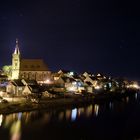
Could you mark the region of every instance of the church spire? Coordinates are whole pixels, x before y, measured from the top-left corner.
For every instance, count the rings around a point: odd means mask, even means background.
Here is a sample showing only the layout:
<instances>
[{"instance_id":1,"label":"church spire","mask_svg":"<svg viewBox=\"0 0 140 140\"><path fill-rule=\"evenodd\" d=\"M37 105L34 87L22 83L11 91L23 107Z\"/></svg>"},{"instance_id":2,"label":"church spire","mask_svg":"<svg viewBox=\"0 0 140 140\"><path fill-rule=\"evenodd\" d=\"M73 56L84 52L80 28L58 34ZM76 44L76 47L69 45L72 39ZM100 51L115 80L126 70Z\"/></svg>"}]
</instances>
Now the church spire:
<instances>
[{"instance_id":1,"label":"church spire","mask_svg":"<svg viewBox=\"0 0 140 140\"><path fill-rule=\"evenodd\" d=\"M18 37L17 39L16 37L16 45L15 49L14 54L20 54L19 47Z\"/></svg>"},{"instance_id":2,"label":"church spire","mask_svg":"<svg viewBox=\"0 0 140 140\"><path fill-rule=\"evenodd\" d=\"M18 79L19 77L20 63L20 55L19 46L18 39L16 39L16 43L15 50L12 56L12 76L11 74L12 77L10 78L14 79Z\"/></svg>"}]
</instances>

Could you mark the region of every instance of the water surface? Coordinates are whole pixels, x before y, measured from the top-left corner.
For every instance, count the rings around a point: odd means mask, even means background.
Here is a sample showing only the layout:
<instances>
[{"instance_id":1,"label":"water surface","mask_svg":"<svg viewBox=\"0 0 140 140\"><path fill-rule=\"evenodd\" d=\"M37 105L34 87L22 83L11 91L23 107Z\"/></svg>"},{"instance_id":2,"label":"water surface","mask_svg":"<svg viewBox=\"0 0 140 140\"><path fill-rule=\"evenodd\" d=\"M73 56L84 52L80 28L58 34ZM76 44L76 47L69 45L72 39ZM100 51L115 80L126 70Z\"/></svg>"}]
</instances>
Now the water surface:
<instances>
[{"instance_id":1,"label":"water surface","mask_svg":"<svg viewBox=\"0 0 140 140\"><path fill-rule=\"evenodd\" d=\"M5 115L0 114L0 140L59 140L57 139L63 140L102 140L106 139L111 140L124 140L126 139L135 140L140 138L140 95L135 93L135 96L123 98L118 100L99 103L93 103L86 105L81 106L83 107L66 108L62 108L54 110L49 110L45 111L45 110L26 112L22 113L22 112Z\"/></svg>"}]
</instances>

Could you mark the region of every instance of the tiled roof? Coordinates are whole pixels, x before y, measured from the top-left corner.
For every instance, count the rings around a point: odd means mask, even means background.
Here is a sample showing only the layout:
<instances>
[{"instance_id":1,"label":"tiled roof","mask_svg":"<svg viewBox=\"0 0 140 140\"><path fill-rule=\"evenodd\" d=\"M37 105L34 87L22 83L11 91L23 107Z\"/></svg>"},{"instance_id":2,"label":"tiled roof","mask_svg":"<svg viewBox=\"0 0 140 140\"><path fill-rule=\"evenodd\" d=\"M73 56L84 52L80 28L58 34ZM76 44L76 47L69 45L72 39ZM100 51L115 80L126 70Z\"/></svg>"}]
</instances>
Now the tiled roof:
<instances>
[{"instance_id":1,"label":"tiled roof","mask_svg":"<svg viewBox=\"0 0 140 140\"><path fill-rule=\"evenodd\" d=\"M20 66L20 70L23 71L48 71L48 67L47 66L42 59L21 59Z\"/></svg>"}]
</instances>

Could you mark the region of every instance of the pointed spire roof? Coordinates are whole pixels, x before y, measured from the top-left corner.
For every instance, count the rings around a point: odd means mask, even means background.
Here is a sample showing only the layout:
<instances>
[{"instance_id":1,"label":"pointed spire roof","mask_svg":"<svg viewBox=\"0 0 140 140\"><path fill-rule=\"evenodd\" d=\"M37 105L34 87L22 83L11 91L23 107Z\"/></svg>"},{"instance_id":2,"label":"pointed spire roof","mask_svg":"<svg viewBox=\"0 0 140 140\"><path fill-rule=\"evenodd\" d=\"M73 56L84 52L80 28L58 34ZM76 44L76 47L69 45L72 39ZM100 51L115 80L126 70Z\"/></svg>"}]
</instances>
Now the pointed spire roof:
<instances>
[{"instance_id":1,"label":"pointed spire roof","mask_svg":"<svg viewBox=\"0 0 140 140\"><path fill-rule=\"evenodd\" d=\"M17 37L16 39L16 45L15 49L14 54L20 54L19 47L19 43Z\"/></svg>"}]
</instances>

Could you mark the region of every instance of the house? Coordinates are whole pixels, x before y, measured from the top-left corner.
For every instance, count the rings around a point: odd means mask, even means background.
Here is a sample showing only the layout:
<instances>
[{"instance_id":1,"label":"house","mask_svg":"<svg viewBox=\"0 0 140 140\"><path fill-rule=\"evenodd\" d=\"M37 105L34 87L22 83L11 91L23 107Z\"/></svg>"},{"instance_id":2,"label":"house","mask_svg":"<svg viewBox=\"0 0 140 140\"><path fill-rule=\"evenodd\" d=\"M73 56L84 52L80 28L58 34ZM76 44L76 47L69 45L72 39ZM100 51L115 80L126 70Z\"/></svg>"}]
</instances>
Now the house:
<instances>
[{"instance_id":1,"label":"house","mask_svg":"<svg viewBox=\"0 0 140 140\"><path fill-rule=\"evenodd\" d=\"M10 81L6 88L7 93L11 95L20 96L24 95L22 94L25 87L25 86L22 82L21 80L13 80L11 81Z\"/></svg>"},{"instance_id":2,"label":"house","mask_svg":"<svg viewBox=\"0 0 140 140\"><path fill-rule=\"evenodd\" d=\"M36 80L28 80L22 79L22 83L26 86L25 87L23 91L23 95L36 94L41 94L42 93L42 89L40 85L38 84Z\"/></svg>"},{"instance_id":3,"label":"house","mask_svg":"<svg viewBox=\"0 0 140 140\"><path fill-rule=\"evenodd\" d=\"M72 77L75 79L76 83L76 84L78 91L78 92L82 93L81 92L85 91L85 84L82 78L78 75L73 75Z\"/></svg>"},{"instance_id":4,"label":"house","mask_svg":"<svg viewBox=\"0 0 140 140\"><path fill-rule=\"evenodd\" d=\"M2 96L6 94L6 87L8 83L8 77L7 76L2 74L1 76L0 74L0 96Z\"/></svg>"},{"instance_id":5,"label":"house","mask_svg":"<svg viewBox=\"0 0 140 140\"><path fill-rule=\"evenodd\" d=\"M76 93L77 92L81 92L85 90L83 81L80 79L81 78L75 75L74 76L70 75L72 76L68 75L67 76L65 75L59 75L59 77L56 81L55 79L55 83L54 81L55 85L57 85L57 87L64 88L66 92L72 92Z\"/></svg>"},{"instance_id":6,"label":"house","mask_svg":"<svg viewBox=\"0 0 140 140\"><path fill-rule=\"evenodd\" d=\"M89 93L93 93L94 91L94 87L93 87L91 82L85 82L85 90Z\"/></svg>"},{"instance_id":7,"label":"house","mask_svg":"<svg viewBox=\"0 0 140 140\"><path fill-rule=\"evenodd\" d=\"M56 72L57 73L53 73L53 80L56 81L60 78L61 74Z\"/></svg>"},{"instance_id":8,"label":"house","mask_svg":"<svg viewBox=\"0 0 140 140\"><path fill-rule=\"evenodd\" d=\"M87 83L85 82L90 82L91 84L90 85L95 87L97 84L98 80L95 76L89 75L87 74L86 76L84 73L83 77L84 75L84 82Z\"/></svg>"}]
</instances>

